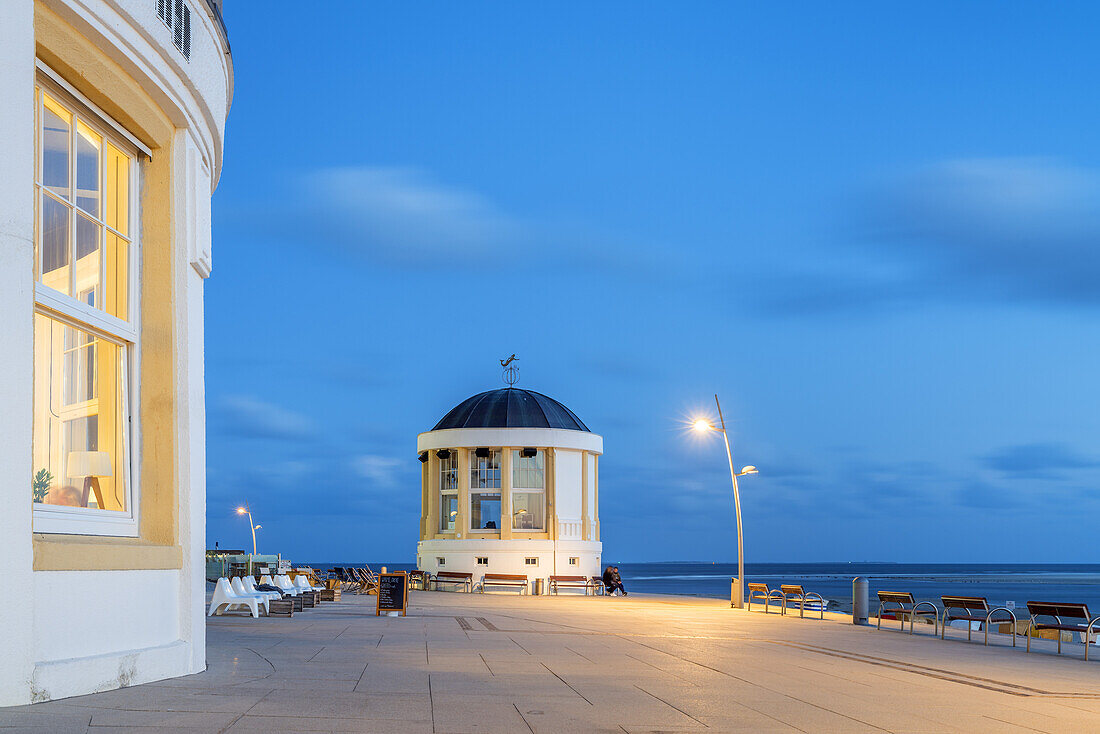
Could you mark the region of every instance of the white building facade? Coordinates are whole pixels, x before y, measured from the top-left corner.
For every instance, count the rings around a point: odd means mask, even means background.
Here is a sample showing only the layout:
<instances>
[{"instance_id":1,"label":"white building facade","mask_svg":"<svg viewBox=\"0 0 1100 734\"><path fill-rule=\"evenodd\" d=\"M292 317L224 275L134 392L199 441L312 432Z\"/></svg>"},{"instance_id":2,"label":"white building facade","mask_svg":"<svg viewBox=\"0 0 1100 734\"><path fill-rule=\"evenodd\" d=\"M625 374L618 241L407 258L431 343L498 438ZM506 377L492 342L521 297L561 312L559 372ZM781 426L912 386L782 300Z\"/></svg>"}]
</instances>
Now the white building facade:
<instances>
[{"instance_id":1,"label":"white building facade","mask_svg":"<svg viewBox=\"0 0 1100 734\"><path fill-rule=\"evenodd\" d=\"M417 447L422 465L422 509L417 557L418 569L434 574L440 571L471 572L477 587L485 573L524 574L532 581L556 575L595 576L601 574L601 544L598 508L598 463L603 451L603 437L591 432L570 409L543 394L511 387L474 395L451 410L432 430L419 435Z\"/></svg>"},{"instance_id":2,"label":"white building facade","mask_svg":"<svg viewBox=\"0 0 1100 734\"><path fill-rule=\"evenodd\" d=\"M44 701L198 672L205 669L205 431L203 289L211 270L210 202L222 163L224 128L232 95L232 63L219 0L2 0L0 14L0 137L5 141L0 191L0 508L0 551L11 601L0 606L0 706Z\"/></svg>"}]
</instances>

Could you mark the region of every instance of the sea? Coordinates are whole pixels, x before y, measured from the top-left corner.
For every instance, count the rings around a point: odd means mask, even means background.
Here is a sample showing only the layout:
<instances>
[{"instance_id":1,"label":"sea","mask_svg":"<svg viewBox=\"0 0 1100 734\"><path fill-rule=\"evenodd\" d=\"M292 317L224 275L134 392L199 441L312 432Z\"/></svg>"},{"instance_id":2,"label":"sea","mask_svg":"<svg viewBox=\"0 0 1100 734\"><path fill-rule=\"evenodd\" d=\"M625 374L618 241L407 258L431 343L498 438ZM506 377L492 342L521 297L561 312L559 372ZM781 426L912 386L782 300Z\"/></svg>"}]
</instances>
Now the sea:
<instances>
[{"instance_id":1,"label":"sea","mask_svg":"<svg viewBox=\"0 0 1100 734\"><path fill-rule=\"evenodd\" d=\"M868 580L873 614L877 590L909 591L918 599L938 601L941 595L985 596L994 607L1010 602L1022 609L1028 601L1084 602L1094 614L1100 614L1100 564L919 564L872 562L836 562L832 563L746 563L746 579L776 587L782 583L802 584L807 591L814 591L830 602L829 610L850 611L853 578L863 577ZM649 594L669 594L730 599L731 579L737 572L737 563L682 561L639 563L608 561L617 565L627 591ZM376 572L384 565L391 570L412 570L414 563L366 563ZM309 563L316 569L327 569L333 566L361 566L365 563Z\"/></svg>"}]
</instances>

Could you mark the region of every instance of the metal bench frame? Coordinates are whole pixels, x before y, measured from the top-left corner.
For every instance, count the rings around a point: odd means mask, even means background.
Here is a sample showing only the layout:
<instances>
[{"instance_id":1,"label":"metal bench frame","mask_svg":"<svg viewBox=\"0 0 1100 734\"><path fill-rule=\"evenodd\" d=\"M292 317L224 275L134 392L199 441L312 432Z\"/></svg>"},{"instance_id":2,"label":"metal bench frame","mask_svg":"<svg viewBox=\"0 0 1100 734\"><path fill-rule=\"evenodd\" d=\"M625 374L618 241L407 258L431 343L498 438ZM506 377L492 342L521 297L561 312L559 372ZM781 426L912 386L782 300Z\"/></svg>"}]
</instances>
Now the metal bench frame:
<instances>
[{"instance_id":1,"label":"metal bench frame","mask_svg":"<svg viewBox=\"0 0 1100 734\"><path fill-rule=\"evenodd\" d=\"M989 633L989 627L991 623L991 618L994 613L1002 611L1008 614L1011 619L1012 627L1012 645L1016 648L1016 626L1017 620L1013 611L1005 606L990 608L986 598L954 595L945 595L940 597L943 608L940 637L944 640L948 622L954 619L968 621L968 641L972 641L972 630L969 622L977 621L983 622L984 634L984 644L988 647ZM968 613L964 615L950 615L950 609L966 609ZM986 613L984 618L977 615L970 614L968 610L975 610Z\"/></svg>"},{"instance_id":2,"label":"metal bench frame","mask_svg":"<svg viewBox=\"0 0 1100 734\"><path fill-rule=\"evenodd\" d=\"M788 600L792 597L799 601L800 618L804 618L805 604L808 601L817 601L820 605L820 619L823 619L825 605L825 601L820 594L813 592L806 592L801 585L783 584L779 587L783 598L783 604L782 615L785 615L787 607Z\"/></svg>"},{"instance_id":3,"label":"metal bench frame","mask_svg":"<svg viewBox=\"0 0 1100 734\"><path fill-rule=\"evenodd\" d=\"M522 576L522 580L519 578L492 578L495 576L514 576L511 574L484 574L479 590L483 595L487 585L496 586L504 586L519 587L521 590L520 594L528 594L530 589L530 580L526 575L513 575L515 576Z\"/></svg>"},{"instance_id":4,"label":"metal bench frame","mask_svg":"<svg viewBox=\"0 0 1100 734\"><path fill-rule=\"evenodd\" d=\"M751 582L747 584L749 592L748 596L746 600L747 606L747 611L751 611L751 605L754 598L764 602L765 610L765 614L769 613L770 604L775 603L782 606L785 611L785 598L780 590L770 590L767 584L761 583Z\"/></svg>"},{"instance_id":5,"label":"metal bench frame","mask_svg":"<svg viewBox=\"0 0 1100 734\"><path fill-rule=\"evenodd\" d=\"M560 576L549 576L548 589L552 594L557 595L560 587L573 588L583 588L586 596L588 595L593 583L591 577L562 575Z\"/></svg>"},{"instance_id":6,"label":"metal bench frame","mask_svg":"<svg viewBox=\"0 0 1100 734\"><path fill-rule=\"evenodd\" d=\"M1092 635L1095 626L1100 623L1100 616L1092 617L1089 612L1086 604L1080 603L1037 602L1030 601L1026 603L1030 616L1028 626L1025 633L1027 636L1026 651L1030 653L1031 631L1047 629L1058 630L1057 641L1057 652L1061 655L1062 640L1061 631L1084 632L1084 658L1087 662L1089 658L1089 648ZM1083 622L1079 624L1063 624L1061 616L1070 616L1074 619L1087 620L1087 624ZM1067 611L1074 609L1084 612L1082 616L1058 614L1058 610ZM1038 617L1051 617L1055 618L1055 624L1035 622ZM1052 611L1041 611L1044 607ZM1036 612L1033 607L1040 608Z\"/></svg>"},{"instance_id":7,"label":"metal bench frame","mask_svg":"<svg viewBox=\"0 0 1100 734\"><path fill-rule=\"evenodd\" d=\"M439 583L458 584L464 586L467 593L472 593L473 587L473 579L472 574L463 574L459 576L462 572L439 572L434 575L429 574L428 587L434 582L437 592ZM449 575L440 578L440 573ZM452 577L448 574L456 574Z\"/></svg>"},{"instance_id":8,"label":"metal bench frame","mask_svg":"<svg viewBox=\"0 0 1100 734\"><path fill-rule=\"evenodd\" d=\"M885 611L897 614L903 632L904 630L905 615L909 617L910 625L910 635L914 633L915 617L920 616L926 617L931 616L934 624L934 634L939 634L939 623L940 611L932 601L915 601L911 592L899 592L879 591L879 604L877 614L877 629L881 629L882 613ZM882 593L898 597L897 599L882 599ZM886 608L886 604L898 604L898 608L894 609ZM923 606L929 607L931 611L920 611ZM905 604L912 605L906 609Z\"/></svg>"}]
</instances>

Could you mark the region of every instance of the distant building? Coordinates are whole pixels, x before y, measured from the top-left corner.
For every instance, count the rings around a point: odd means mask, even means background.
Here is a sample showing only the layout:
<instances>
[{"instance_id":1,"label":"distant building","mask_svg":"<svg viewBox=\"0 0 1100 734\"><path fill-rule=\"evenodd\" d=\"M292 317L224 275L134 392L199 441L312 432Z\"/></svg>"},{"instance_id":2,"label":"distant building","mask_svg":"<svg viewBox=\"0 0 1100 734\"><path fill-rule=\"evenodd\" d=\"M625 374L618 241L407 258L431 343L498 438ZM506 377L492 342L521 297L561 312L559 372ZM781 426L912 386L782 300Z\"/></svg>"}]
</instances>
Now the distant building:
<instances>
[{"instance_id":1,"label":"distant building","mask_svg":"<svg viewBox=\"0 0 1100 734\"><path fill-rule=\"evenodd\" d=\"M221 170L224 130L233 87L233 69L219 0L1 0L0 19L0 137L4 142L0 188L0 554L8 599L0 606L0 706L54 699L198 672L205 669L205 542L204 281L211 272L211 196Z\"/></svg>"},{"instance_id":2,"label":"distant building","mask_svg":"<svg viewBox=\"0 0 1100 734\"><path fill-rule=\"evenodd\" d=\"M527 574L531 580L557 575L598 575L601 571L601 551L598 511L598 462L603 450L603 438L593 432L566 406L540 393L511 387L477 394L456 406L430 431L418 435L418 449L422 463L422 509L417 557L418 569L429 572L456 571L473 573L476 585L485 573Z\"/></svg>"}]
</instances>

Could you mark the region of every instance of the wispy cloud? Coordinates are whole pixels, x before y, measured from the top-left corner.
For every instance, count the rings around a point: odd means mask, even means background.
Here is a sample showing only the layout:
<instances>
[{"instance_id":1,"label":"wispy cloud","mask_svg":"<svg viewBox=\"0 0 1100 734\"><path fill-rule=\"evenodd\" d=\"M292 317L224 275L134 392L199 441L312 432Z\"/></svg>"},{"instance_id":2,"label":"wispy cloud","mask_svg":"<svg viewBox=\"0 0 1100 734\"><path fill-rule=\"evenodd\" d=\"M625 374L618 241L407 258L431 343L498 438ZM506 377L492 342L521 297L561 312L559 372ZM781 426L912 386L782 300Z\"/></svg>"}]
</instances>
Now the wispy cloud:
<instances>
[{"instance_id":1,"label":"wispy cloud","mask_svg":"<svg viewBox=\"0 0 1100 734\"><path fill-rule=\"evenodd\" d=\"M771 313L823 313L907 304L935 299L945 301L1030 302L1091 307L1100 306L1100 170L1070 165L1051 158L973 158L945 160L879 181L860 197L849 246L834 247L827 265L808 272L778 273L751 294Z\"/></svg>"},{"instance_id":2,"label":"wispy cloud","mask_svg":"<svg viewBox=\"0 0 1100 734\"><path fill-rule=\"evenodd\" d=\"M243 437L288 440L297 440L307 438L314 434L315 426L307 417L273 404L248 396L235 395L224 397L215 407L216 417L220 419L226 430Z\"/></svg>"},{"instance_id":3,"label":"wispy cloud","mask_svg":"<svg viewBox=\"0 0 1100 734\"><path fill-rule=\"evenodd\" d=\"M398 483L400 467L409 465L409 461L403 461L397 458L367 454L356 457L353 461L353 467L360 476L382 486L393 486Z\"/></svg>"},{"instance_id":4,"label":"wispy cloud","mask_svg":"<svg viewBox=\"0 0 1100 734\"><path fill-rule=\"evenodd\" d=\"M1084 456L1064 443L1033 443L1004 447L983 457L983 463L989 468L1015 478L1048 479L1062 478L1076 470L1100 467L1100 461Z\"/></svg>"}]
</instances>

